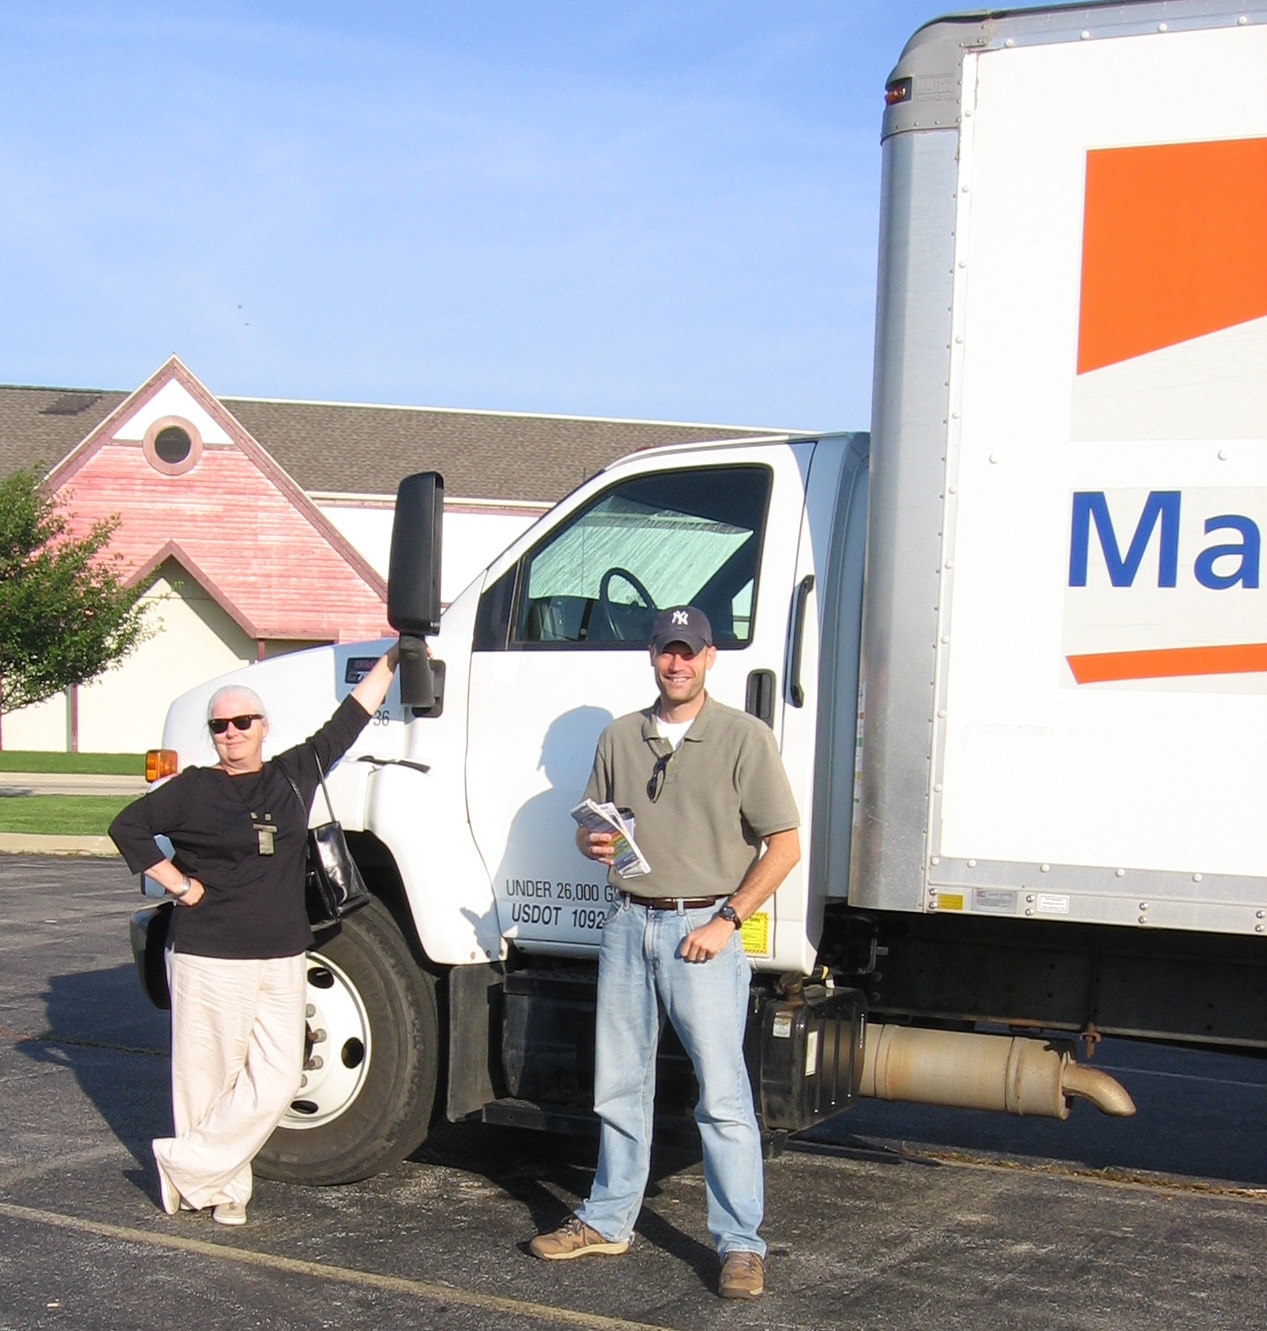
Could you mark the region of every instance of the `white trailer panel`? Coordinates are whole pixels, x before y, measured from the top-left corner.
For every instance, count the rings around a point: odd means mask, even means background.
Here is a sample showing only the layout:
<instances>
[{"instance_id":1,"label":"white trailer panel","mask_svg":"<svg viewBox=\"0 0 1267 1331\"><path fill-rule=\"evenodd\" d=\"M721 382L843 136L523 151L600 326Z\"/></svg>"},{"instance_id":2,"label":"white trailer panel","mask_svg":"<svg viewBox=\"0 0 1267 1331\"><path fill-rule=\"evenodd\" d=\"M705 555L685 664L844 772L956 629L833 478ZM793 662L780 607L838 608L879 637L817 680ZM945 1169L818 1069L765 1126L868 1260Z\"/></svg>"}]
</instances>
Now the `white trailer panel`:
<instances>
[{"instance_id":1,"label":"white trailer panel","mask_svg":"<svg viewBox=\"0 0 1267 1331\"><path fill-rule=\"evenodd\" d=\"M1244 524L1209 538L1209 520L1241 514L1258 532L1267 513L1267 438L1243 437L1254 410L1228 411L1226 383L1188 375L1185 426L1206 406L1211 426L1204 438L1160 439L1148 394L1139 395L1142 437L1082 439L1096 415L1085 381L1103 370L1078 373L1082 306L1094 298L1083 257L1098 219L1083 188L1095 150L1267 137L1267 31L1228 28L997 50L967 57L965 69L947 507L943 612L939 638L939 745L934 770L934 856L941 860L1012 865L1034 912L1106 919L1087 894L1120 898L1106 918L1159 920L1156 905L1139 906L1138 869L1174 874L1174 881L1152 880L1145 896L1188 901L1185 924L1202 925L1190 904L1223 897L1267 905L1267 839L1262 834L1261 802L1267 779L1267 658L1256 672L1224 669L1229 657L1211 657L1211 672L1186 673L1190 658L1171 659L1184 673L1139 675L1161 651L1267 643L1267 596L1253 576L1222 586L1257 550L1198 563L1209 545L1244 546ZM1192 256L1174 253L1172 269L1155 274L1161 293L1182 288ZM1148 352L1120 360L1147 383ZM1246 882L1201 888L1210 875L1243 877ZM1117 402L1111 422L1124 427L1132 413ZM1246 910L1237 923L1248 930L1258 917ZM1173 371L1175 346L1158 347ZM1249 199L1262 193L1261 182L1247 181ZM1147 213L1122 224L1148 228Z\"/></svg>"},{"instance_id":2,"label":"white trailer panel","mask_svg":"<svg viewBox=\"0 0 1267 1331\"><path fill-rule=\"evenodd\" d=\"M957 144L953 205L937 172L902 181L913 200L931 195L954 232L950 317L928 302L886 372L899 387L886 395L879 375L873 441L878 521L918 522L934 497L911 483L930 423L910 412L912 386L929 327L941 327L950 360L941 430L945 463L927 766L926 870L918 903L889 858L871 862L878 881L854 880L854 904L1262 933L1267 919L1267 843L1259 807L1267 781L1267 593L1261 585L1261 537L1267 517L1267 28L1260 5L1248 19L1181 4L1036 11L970 27L965 18L936 25L912 42L913 96L892 122L885 155L900 164L902 138ZM913 712L911 686L895 701L884 664L898 656L919 660L919 586L877 585L868 568L867 731L878 722L872 699ZM886 742L895 776L863 777L861 847L866 854L868 820L892 838L894 813L918 766L914 729L898 754L883 736L868 735L867 763ZM947 81L919 75L943 26L966 46L957 121L936 103ZM889 534L872 530L870 557Z\"/></svg>"}]
</instances>

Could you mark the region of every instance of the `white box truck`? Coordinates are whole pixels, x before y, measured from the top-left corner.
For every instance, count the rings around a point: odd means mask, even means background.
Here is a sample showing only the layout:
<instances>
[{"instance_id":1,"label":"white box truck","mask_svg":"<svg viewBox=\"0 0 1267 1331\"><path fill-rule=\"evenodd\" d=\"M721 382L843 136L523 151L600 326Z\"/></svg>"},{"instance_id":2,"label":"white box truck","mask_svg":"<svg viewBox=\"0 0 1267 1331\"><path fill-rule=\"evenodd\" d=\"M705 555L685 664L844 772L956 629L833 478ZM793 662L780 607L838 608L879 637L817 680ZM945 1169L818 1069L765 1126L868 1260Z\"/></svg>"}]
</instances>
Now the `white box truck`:
<instances>
[{"instance_id":1,"label":"white box truck","mask_svg":"<svg viewBox=\"0 0 1267 1331\"><path fill-rule=\"evenodd\" d=\"M361 1177L416 1147L436 1115L553 1126L585 1117L590 1093L594 956L613 892L574 848L570 817L605 722L651 701L647 635L656 607L692 601L708 611L720 647L710 689L773 727L803 816L804 861L742 935L754 969L749 1051L759 1111L771 1131L801 1128L863 1094L1065 1116L1072 1095L1119 1114L1134 1108L1115 1081L1070 1057L1077 1036L1090 1054L1100 1033L1254 1050L1267 1047L1267 605L1260 538L1267 519L1267 4L1203 0L1122 3L944 17L915 33L887 85L873 415L870 434L765 439L643 451L593 476L502 554L438 617L438 478L410 478L398 503L388 608L411 656L400 685L330 780L339 815L377 901L316 942L310 961L309 1057L304 1089L258 1163L277 1177L330 1182ZM271 704L273 746L294 744L331 710L381 645L318 649L252 666L245 676ZM163 741L181 766L211 761L204 706L218 679L172 705ZM690 1074L669 1048L661 1061L661 1102L690 1103ZM139 964L155 980L158 931L144 915L133 929ZM417 647L428 634L437 669L431 679Z\"/></svg>"}]
</instances>

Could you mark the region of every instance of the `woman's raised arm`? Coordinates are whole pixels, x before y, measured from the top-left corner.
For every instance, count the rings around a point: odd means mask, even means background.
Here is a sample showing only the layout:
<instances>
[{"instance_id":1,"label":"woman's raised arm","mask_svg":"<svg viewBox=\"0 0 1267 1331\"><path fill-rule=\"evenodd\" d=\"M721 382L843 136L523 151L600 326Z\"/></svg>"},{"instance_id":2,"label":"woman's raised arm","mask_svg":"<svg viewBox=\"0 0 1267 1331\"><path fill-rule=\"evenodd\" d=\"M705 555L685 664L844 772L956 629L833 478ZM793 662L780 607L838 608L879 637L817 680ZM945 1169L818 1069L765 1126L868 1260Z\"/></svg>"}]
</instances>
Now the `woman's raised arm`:
<instances>
[{"instance_id":1,"label":"woman's raised arm","mask_svg":"<svg viewBox=\"0 0 1267 1331\"><path fill-rule=\"evenodd\" d=\"M382 703L390 687L399 659L399 643L391 646L357 685L353 690L351 695L368 714L372 715Z\"/></svg>"}]
</instances>

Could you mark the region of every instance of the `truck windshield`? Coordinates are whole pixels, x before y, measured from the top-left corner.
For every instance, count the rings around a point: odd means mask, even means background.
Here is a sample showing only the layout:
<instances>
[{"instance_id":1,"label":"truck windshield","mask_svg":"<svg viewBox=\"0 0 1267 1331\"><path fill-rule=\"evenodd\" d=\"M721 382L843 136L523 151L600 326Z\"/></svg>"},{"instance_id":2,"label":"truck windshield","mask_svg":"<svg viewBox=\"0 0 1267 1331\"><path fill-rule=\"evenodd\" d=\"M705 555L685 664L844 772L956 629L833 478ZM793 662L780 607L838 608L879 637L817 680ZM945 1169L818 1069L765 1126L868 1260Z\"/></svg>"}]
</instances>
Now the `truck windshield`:
<instances>
[{"instance_id":1,"label":"truck windshield","mask_svg":"<svg viewBox=\"0 0 1267 1331\"><path fill-rule=\"evenodd\" d=\"M751 639L758 555L771 483L770 471L761 465L657 473L632 479L605 492L528 556L521 579L515 638L518 643L624 643L644 648L658 609L679 604L695 604L708 613L718 646L743 645Z\"/></svg>"}]
</instances>

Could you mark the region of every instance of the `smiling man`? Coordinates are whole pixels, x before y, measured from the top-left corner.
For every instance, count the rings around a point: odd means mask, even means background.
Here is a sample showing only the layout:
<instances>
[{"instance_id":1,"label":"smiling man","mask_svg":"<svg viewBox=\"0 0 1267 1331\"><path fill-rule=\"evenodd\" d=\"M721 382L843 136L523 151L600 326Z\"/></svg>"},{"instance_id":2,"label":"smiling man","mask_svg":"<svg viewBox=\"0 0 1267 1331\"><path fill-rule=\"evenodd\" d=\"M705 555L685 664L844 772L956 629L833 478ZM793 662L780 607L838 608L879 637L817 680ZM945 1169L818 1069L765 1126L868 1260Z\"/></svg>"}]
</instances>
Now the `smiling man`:
<instances>
[{"instance_id":1,"label":"smiling man","mask_svg":"<svg viewBox=\"0 0 1267 1331\"><path fill-rule=\"evenodd\" d=\"M695 1113L703 1148L709 1229L723 1262L718 1291L727 1298L757 1298L763 1291L763 1171L761 1145L743 1053L750 975L740 936L741 922L767 901L799 858L799 816L772 731L754 717L717 703L706 692L706 676L717 655L707 616L695 606L681 606L659 613L649 649L659 696L653 707L615 720L601 735L585 796L633 810L638 841L652 869L644 876L622 881L612 870L612 836L577 829L580 853L609 867L608 882L621 892L620 903L603 927L596 1012L595 1109L601 1120L599 1161L590 1197L560 1229L533 1239L529 1251L547 1261L627 1251L648 1178L657 1043L664 1016L671 1022L693 1064L700 1091Z\"/></svg>"}]
</instances>

